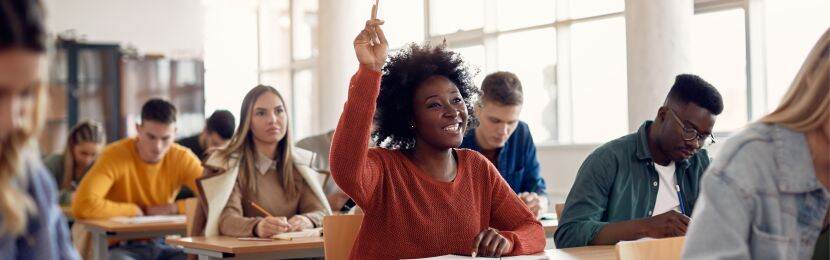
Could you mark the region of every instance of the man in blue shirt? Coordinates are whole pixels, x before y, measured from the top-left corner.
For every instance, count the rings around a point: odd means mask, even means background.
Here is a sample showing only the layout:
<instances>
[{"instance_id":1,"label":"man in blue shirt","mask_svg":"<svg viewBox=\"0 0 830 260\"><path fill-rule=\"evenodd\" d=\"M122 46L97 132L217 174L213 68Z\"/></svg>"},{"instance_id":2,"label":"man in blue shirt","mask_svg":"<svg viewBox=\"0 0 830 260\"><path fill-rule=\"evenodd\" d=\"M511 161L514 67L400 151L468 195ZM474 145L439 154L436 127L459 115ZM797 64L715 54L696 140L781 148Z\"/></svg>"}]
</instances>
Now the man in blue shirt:
<instances>
[{"instance_id":1,"label":"man in blue shirt","mask_svg":"<svg viewBox=\"0 0 830 260\"><path fill-rule=\"evenodd\" d=\"M527 124L518 120L523 105L523 93L521 83L515 74L508 72L497 72L487 76L483 81L481 86L482 92L481 98L475 109L475 113L480 122L477 128L469 130L462 141L461 148L471 149L480 152L494 164L504 179L526 204L537 217L547 209L546 186L544 179L539 175L539 163L536 157L536 149Z\"/></svg>"}]
</instances>

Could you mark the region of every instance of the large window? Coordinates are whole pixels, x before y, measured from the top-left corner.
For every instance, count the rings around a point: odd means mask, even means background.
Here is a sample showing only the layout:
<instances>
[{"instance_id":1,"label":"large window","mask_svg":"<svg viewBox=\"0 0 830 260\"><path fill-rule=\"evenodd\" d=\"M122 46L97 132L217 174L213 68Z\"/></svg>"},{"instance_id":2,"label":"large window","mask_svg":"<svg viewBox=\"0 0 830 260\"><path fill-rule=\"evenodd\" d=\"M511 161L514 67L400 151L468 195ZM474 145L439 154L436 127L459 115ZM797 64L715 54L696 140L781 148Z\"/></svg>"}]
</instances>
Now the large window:
<instances>
[{"instance_id":1,"label":"large window","mask_svg":"<svg viewBox=\"0 0 830 260\"><path fill-rule=\"evenodd\" d=\"M749 121L748 104L746 38L744 9L740 8L731 9L700 13L694 16L692 42L692 72L700 76L717 88L723 97L724 111L718 118L714 128L714 132L732 132L744 126Z\"/></svg>"},{"instance_id":2,"label":"large window","mask_svg":"<svg viewBox=\"0 0 830 260\"><path fill-rule=\"evenodd\" d=\"M830 16L828 12L830 8L830 0L801 0L797 1L783 0L766 0L765 13L765 52L767 95L767 105L768 111L774 110L778 105L804 61L807 55L819 38L830 26Z\"/></svg>"},{"instance_id":3,"label":"large window","mask_svg":"<svg viewBox=\"0 0 830 260\"><path fill-rule=\"evenodd\" d=\"M446 39L449 47L459 52L466 61L480 71L474 81L479 86L484 76L495 71L504 70L516 73L523 84L525 97L521 120L528 122L536 143L599 143L627 133L626 65L625 26L622 12L624 0L581 1L521 0L452 1L432 0L428 3L429 39L433 42L440 42Z\"/></svg>"},{"instance_id":4,"label":"large window","mask_svg":"<svg viewBox=\"0 0 830 260\"><path fill-rule=\"evenodd\" d=\"M473 82L478 86L487 74L501 70L515 72L524 85L525 99L521 119L528 123L536 142L542 144L602 143L627 133L628 101L626 59L626 32L624 14L625 0L382 0L378 16L386 21L385 30L390 41L390 52L396 51L408 43L429 41L436 45L444 41L478 72ZM691 45L691 73L698 74L718 88L724 98L725 108L715 126L715 132L722 136L733 132L776 107L815 41L830 25L830 0L696 0ZM243 94L257 83L272 85L284 93L292 117L313 120L293 120L294 137L301 138L322 130L313 128L319 111L315 111L316 95L320 95L317 84L318 31L318 0L253 0L247 1L205 0L207 7L206 60L207 114L218 108L225 108L237 113Z\"/></svg>"}]
</instances>

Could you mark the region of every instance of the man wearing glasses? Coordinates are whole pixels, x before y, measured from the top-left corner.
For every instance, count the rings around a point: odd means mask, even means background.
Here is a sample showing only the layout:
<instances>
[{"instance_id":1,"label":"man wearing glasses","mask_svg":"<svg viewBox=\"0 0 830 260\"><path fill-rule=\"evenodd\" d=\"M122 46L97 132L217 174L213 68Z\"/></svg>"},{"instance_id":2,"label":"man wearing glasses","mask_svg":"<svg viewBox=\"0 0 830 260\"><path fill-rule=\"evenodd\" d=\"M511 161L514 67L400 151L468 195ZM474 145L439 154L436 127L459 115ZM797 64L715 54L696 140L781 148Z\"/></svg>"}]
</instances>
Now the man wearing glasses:
<instances>
[{"instance_id":1,"label":"man wearing glasses","mask_svg":"<svg viewBox=\"0 0 830 260\"><path fill-rule=\"evenodd\" d=\"M626 240L634 240L646 237L659 238L685 235L699 190L700 179L709 163L708 153L701 148L713 142L712 131L716 118L723 110L722 97L716 89L698 76L685 74L677 76L662 107L658 109L656 119L644 122L636 132L604 144L591 153L582 164L567 199L555 236L556 247L561 248L594 245L609 245Z\"/></svg>"}]
</instances>

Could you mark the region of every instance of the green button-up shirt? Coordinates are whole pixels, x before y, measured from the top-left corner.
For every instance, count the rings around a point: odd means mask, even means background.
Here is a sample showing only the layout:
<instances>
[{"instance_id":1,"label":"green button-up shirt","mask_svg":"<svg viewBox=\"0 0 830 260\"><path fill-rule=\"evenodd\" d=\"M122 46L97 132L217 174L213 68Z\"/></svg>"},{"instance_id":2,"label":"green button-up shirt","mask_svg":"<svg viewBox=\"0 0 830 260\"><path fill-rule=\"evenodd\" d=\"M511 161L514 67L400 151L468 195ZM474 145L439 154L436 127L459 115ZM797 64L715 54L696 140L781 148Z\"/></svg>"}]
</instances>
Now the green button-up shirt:
<instances>
[{"instance_id":1,"label":"green button-up shirt","mask_svg":"<svg viewBox=\"0 0 830 260\"><path fill-rule=\"evenodd\" d=\"M659 177L648 147L648 130L653 121L645 121L637 132L604 144L591 153L582 164L567 199L555 236L555 243L558 248L585 246L589 244L604 225L609 223L650 217L654 208L659 186ZM704 171L710 163L707 150L700 150L690 158L676 163L676 176L686 208L686 214L691 214L698 196L700 180Z\"/></svg>"}]
</instances>

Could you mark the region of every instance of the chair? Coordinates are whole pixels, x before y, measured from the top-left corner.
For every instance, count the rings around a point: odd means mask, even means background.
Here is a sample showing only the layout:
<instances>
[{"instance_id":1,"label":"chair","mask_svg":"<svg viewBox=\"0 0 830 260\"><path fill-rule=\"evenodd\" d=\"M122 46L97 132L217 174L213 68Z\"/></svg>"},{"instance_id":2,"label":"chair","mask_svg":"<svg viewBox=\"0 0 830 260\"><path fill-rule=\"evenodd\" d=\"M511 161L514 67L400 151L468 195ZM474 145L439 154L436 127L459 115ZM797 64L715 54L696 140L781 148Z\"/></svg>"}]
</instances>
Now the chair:
<instances>
[{"instance_id":1,"label":"chair","mask_svg":"<svg viewBox=\"0 0 830 260\"><path fill-rule=\"evenodd\" d=\"M675 259L681 259L681 255L685 239L685 237L672 237L674 238L652 239L621 242L614 246L619 260L648 259L664 259L668 260Z\"/></svg>"},{"instance_id":2,"label":"chair","mask_svg":"<svg viewBox=\"0 0 830 260\"><path fill-rule=\"evenodd\" d=\"M192 197L194 198L189 198L182 200L184 203L185 213L184 211L186 218L186 232L187 236L191 236L192 235L193 225L193 221L198 205L198 198Z\"/></svg>"},{"instance_id":3,"label":"chair","mask_svg":"<svg viewBox=\"0 0 830 260\"><path fill-rule=\"evenodd\" d=\"M563 203L557 203L559 204L555 204L555 211L557 218L561 220L562 214L565 204Z\"/></svg>"},{"instance_id":4,"label":"chair","mask_svg":"<svg viewBox=\"0 0 830 260\"><path fill-rule=\"evenodd\" d=\"M359 230L362 224L363 215L333 215L324 217L323 222L324 250L325 259L332 260L348 259L349 255L354 243Z\"/></svg>"}]
</instances>

